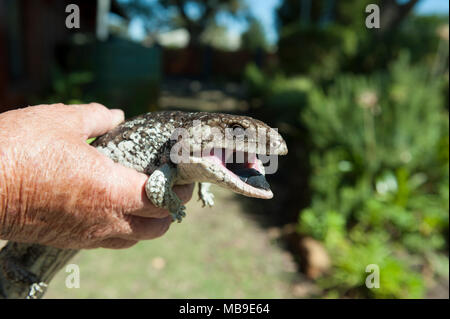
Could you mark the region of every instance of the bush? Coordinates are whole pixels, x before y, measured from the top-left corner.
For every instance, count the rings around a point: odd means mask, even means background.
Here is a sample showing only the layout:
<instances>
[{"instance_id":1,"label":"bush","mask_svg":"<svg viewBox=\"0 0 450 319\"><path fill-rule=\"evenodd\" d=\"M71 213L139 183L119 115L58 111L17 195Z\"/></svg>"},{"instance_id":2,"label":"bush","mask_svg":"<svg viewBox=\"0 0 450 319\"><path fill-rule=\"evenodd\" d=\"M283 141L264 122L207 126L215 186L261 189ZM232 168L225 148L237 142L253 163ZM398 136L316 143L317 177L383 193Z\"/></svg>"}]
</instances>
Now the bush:
<instances>
[{"instance_id":1,"label":"bush","mask_svg":"<svg viewBox=\"0 0 450 319\"><path fill-rule=\"evenodd\" d=\"M323 88L305 77L268 76L254 66L247 67L246 79L252 99L260 99L256 106L257 115L280 129L289 146L289 169L290 175L285 177L284 185L289 185L308 175L297 168L302 165L309 170L309 189L292 186L291 196L304 201L299 205L307 208L301 211L298 221L298 233L321 240L331 256L333 266L331 272L317 281L331 297L341 296L387 298L419 298L424 296L428 279L421 272L448 279L448 256L449 194L449 155L448 110L443 89L449 81L446 77L431 77L427 64L412 65L407 54L402 54L388 69L366 76L350 74L341 74ZM380 289L366 288L366 265L375 264L380 268ZM302 193L312 194L309 202ZM309 164L304 164L305 154L308 154Z\"/></svg>"},{"instance_id":2,"label":"bush","mask_svg":"<svg viewBox=\"0 0 450 319\"><path fill-rule=\"evenodd\" d=\"M299 76L295 77L287 77L281 74L268 75L263 72L254 64L250 64L246 67L245 74L245 82L249 96L255 103L252 104L253 107L263 106L259 112L258 116L267 120L269 124L274 120L281 122L288 123L295 126L299 124L301 110L305 107L308 102L309 94L314 86L313 82L307 78Z\"/></svg>"},{"instance_id":3,"label":"bush","mask_svg":"<svg viewBox=\"0 0 450 319\"><path fill-rule=\"evenodd\" d=\"M313 171L310 183L314 195L311 206L300 213L298 231L323 241L332 258L334 268L330 274L318 281L331 295L368 296L383 298L418 298L424 296L425 280L420 273L425 265L435 272L444 268L441 263L448 264L447 245L449 199L448 192L448 117L439 81L429 82L426 68L410 65L408 57L404 55L386 71L368 77L349 75L340 76L328 90L316 89L311 91L308 106L303 113L302 120L312 138L313 148L310 158ZM371 263L380 267L380 289L369 289L365 287L366 267ZM448 269L439 274L448 278Z\"/></svg>"}]
</instances>

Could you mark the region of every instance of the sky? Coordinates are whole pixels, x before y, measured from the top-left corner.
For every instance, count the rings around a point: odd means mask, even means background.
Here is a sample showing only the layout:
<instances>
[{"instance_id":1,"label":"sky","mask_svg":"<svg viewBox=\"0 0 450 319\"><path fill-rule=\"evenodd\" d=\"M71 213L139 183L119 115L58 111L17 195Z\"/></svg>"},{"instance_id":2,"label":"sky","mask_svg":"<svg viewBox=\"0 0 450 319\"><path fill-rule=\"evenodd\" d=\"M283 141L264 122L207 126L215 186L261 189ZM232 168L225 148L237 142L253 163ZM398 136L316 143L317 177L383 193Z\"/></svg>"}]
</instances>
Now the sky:
<instances>
[{"instance_id":1,"label":"sky","mask_svg":"<svg viewBox=\"0 0 450 319\"><path fill-rule=\"evenodd\" d=\"M260 20L265 29L268 42L272 44L276 43L277 39L275 20L275 10L280 4L282 0L244 0L250 11L256 18ZM426 15L433 14L449 14L449 4L448 0L422 0L415 6L415 13ZM219 14L217 18L218 24L221 25L226 26L229 32L234 35L238 35L245 31L248 27L245 21L233 18L227 14ZM141 24L137 21L132 21L130 28L130 33L133 38L138 39L144 36ZM192 14L195 14L195 8L191 8ZM397 0L401 2L405 0Z\"/></svg>"},{"instance_id":2,"label":"sky","mask_svg":"<svg viewBox=\"0 0 450 319\"><path fill-rule=\"evenodd\" d=\"M415 11L420 14L433 14L437 13L442 14L448 14L449 12L449 2L446 0L421 0L416 6Z\"/></svg>"}]
</instances>

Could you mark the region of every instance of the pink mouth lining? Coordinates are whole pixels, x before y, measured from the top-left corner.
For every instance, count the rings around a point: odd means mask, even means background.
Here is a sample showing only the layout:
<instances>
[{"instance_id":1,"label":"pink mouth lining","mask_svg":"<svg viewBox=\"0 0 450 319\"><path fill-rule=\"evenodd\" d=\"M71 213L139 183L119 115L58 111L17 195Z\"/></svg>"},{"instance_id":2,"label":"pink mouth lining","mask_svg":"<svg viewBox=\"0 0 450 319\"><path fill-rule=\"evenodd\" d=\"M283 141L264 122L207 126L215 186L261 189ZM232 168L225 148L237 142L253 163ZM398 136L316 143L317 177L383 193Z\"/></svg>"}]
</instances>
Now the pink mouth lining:
<instances>
[{"instance_id":1,"label":"pink mouth lining","mask_svg":"<svg viewBox=\"0 0 450 319\"><path fill-rule=\"evenodd\" d=\"M211 150L209 156L202 156L205 158L211 159L234 174L232 171L227 168L227 164L242 164L243 167L248 168L254 169L263 174L264 171L260 163L257 158L257 154L244 152L244 162L238 163L236 158L237 156L235 151L228 151L228 152L224 149L218 149L216 148Z\"/></svg>"}]
</instances>

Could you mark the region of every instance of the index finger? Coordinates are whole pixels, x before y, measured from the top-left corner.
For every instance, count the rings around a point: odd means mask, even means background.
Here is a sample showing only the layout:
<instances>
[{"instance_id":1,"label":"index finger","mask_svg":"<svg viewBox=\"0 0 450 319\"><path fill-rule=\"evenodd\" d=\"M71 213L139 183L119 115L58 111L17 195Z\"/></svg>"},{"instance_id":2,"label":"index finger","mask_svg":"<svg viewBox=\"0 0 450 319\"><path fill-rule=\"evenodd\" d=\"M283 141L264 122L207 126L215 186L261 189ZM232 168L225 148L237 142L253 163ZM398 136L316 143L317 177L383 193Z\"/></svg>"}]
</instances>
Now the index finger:
<instances>
[{"instance_id":1,"label":"index finger","mask_svg":"<svg viewBox=\"0 0 450 319\"><path fill-rule=\"evenodd\" d=\"M117 109L109 109L103 105L96 103L89 103L91 104L76 105L76 107L81 116L81 130L84 137L87 138L96 137L104 134L111 130L119 124L124 121L124 111Z\"/></svg>"}]
</instances>

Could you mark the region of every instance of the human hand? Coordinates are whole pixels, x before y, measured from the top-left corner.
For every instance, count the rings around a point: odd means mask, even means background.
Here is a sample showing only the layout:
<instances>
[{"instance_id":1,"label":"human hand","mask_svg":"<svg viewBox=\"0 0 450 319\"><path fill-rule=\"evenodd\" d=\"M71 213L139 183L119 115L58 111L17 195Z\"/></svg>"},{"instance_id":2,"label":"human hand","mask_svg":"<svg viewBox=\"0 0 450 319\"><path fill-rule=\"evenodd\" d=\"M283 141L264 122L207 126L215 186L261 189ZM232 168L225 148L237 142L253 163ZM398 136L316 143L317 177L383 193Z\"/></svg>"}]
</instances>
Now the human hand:
<instances>
[{"instance_id":1,"label":"human hand","mask_svg":"<svg viewBox=\"0 0 450 319\"><path fill-rule=\"evenodd\" d=\"M92 103L85 105L40 105L7 112L0 114L0 239L77 249L102 247L109 248L127 248L141 240L152 239L163 235L168 229L172 221L168 211L154 206L148 199L145 193L144 186L148 176L113 162L85 142L88 138L102 135L116 126L125 119L121 110L109 110L100 104ZM184 203L192 197L193 185L174 186L175 191Z\"/></svg>"}]
</instances>

